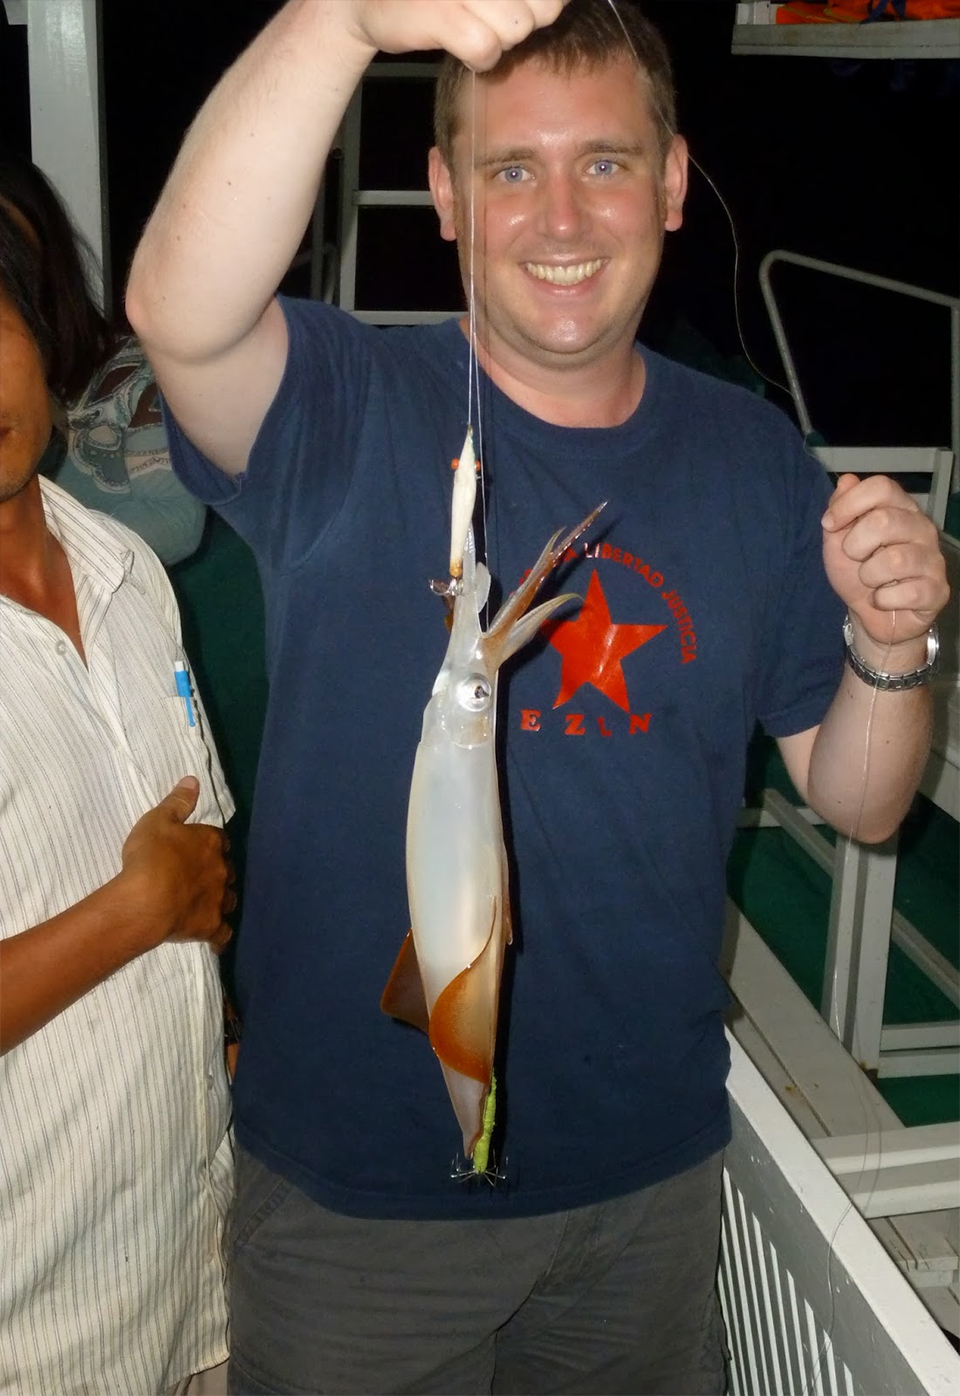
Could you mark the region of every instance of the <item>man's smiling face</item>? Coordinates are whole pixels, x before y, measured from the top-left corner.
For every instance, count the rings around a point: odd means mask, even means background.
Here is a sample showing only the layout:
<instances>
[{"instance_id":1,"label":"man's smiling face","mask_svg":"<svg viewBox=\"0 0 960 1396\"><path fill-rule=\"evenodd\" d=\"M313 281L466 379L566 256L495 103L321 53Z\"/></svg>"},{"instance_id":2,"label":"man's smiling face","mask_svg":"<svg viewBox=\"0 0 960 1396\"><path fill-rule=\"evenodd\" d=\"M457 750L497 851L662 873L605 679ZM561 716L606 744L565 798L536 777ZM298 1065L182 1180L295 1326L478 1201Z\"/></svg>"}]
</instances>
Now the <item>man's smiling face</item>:
<instances>
[{"instance_id":1,"label":"man's smiling face","mask_svg":"<svg viewBox=\"0 0 960 1396\"><path fill-rule=\"evenodd\" d=\"M659 267L664 231L680 227L686 182L686 147L678 137L661 153L644 79L632 61L619 59L602 66L559 72L533 59L500 78L463 83L464 120L454 142L454 171L449 170L436 150L431 152L431 184L444 238L458 238L461 269L468 292L471 280L471 241L478 336L493 361L522 376L524 362L563 371L590 366L631 353L636 327ZM471 166L476 234L471 238Z\"/></svg>"}]
</instances>

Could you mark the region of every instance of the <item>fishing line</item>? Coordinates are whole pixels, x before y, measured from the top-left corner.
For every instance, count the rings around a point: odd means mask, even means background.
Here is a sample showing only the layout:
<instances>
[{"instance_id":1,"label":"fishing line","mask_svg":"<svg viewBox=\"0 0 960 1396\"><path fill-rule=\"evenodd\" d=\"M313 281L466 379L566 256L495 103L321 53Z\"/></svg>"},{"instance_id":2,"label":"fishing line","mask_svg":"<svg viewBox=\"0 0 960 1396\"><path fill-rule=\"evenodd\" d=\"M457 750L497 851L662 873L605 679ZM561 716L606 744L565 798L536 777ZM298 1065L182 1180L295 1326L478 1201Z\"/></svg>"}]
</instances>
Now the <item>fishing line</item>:
<instances>
[{"instance_id":1,"label":"fishing line","mask_svg":"<svg viewBox=\"0 0 960 1396\"><path fill-rule=\"evenodd\" d=\"M734 248L734 261L732 277L733 307L738 338L742 352L748 364L759 377L772 386L784 392L792 400L789 387L785 384L765 373L754 360L747 346L740 317L739 275L741 256L740 246L736 227L731 210L715 182L695 157L688 152L689 161L699 173L712 190L720 204L728 220Z\"/></svg>"},{"instance_id":2,"label":"fishing line","mask_svg":"<svg viewBox=\"0 0 960 1396\"><path fill-rule=\"evenodd\" d=\"M688 160L701 176L715 195L728 221L734 249L734 260L732 277L733 309L738 340L745 359L754 372L765 382L783 392L792 400L792 395L788 386L764 372L754 360L748 349L743 329L740 310L739 278L741 259L740 243L732 211L716 183L688 148ZM641 73L645 71L644 66L640 61L626 26L614 0L607 1L617 20ZM664 130L672 137L678 134L656 101L651 84L647 83L647 94Z\"/></svg>"},{"instance_id":3,"label":"fishing line","mask_svg":"<svg viewBox=\"0 0 960 1396\"><path fill-rule=\"evenodd\" d=\"M830 1300L828 1321L824 1326L824 1338L817 1354L810 1380L804 1389L804 1396L816 1385L819 1389L819 1381L836 1322L836 1294L833 1271L836 1244L841 1228L854 1211L865 1218L878 1184L883 1165L882 1126L876 1106L861 1075L858 1040L854 1037L849 1054L857 1068L850 1078L863 1124L863 1153L855 1184L851 1187L843 1185L848 1194L847 1204L837 1221L828 1243L826 1277ZM852 830L844 839L847 852L857 839L861 824L868 784L872 733L879 686L879 677L872 686L864 740L864 751L859 800ZM853 1199L867 1175L871 1138L875 1132L877 1141L876 1160L867 1197L860 1208ZM840 1015L836 991L838 970L835 965L831 997L834 1008L834 1021L829 1024L838 1040L842 1042ZM881 671L885 669L895 640L897 613L895 609L892 613L891 634L879 667ZM844 1009L849 1012L851 986L859 975L859 954L855 966L851 964Z\"/></svg>"},{"instance_id":4,"label":"fishing line","mask_svg":"<svg viewBox=\"0 0 960 1396\"><path fill-rule=\"evenodd\" d=\"M471 69L471 123L469 181L469 210L468 291L468 364L467 407L467 424L470 429L473 424L473 397L475 377L479 372L477 349L475 291L476 198L475 183L477 96L476 71ZM479 424L479 400L477 415Z\"/></svg>"},{"instance_id":5,"label":"fishing line","mask_svg":"<svg viewBox=\"0 0 960 1396\"><path fill-rule=\"evenodd\" d=\"M865 733L865 741L859 801L851 833L845 836L844 841L848 849L856 840L860 829L865 802L869 772L871 739L876 703L879 690L879 676L872 686ZM894 609L891 620L891 634L880 664L880 673L884 670L895 640L897 613ZM835 1021L830 1024L836 1036L840 1039L841 1029L838 1012ZM837 970L835 966L833 985L834 993L832 997L836 1009L836 996Z\"/></svg>"},{"instance_id":6,"label":"fishing line","mask_svg":"<svg viewBox=\"0 0 960 1396\"><path fill-rule=\"evenodd\" d=\"M869 1194L861 1210L857 1208L851 1194L828 1243L826 1280L830 1296L829 1317L806 1392L819 1382L828 1347L832 1347L832 1335L836 1320L836 1301L833 1284L833 1264L836 1240L842 1226L852 1211L867 1211L877 1185L882 1165L881 1128L876 1108L863 1083L858 1069L852 1078L864 1128L864 1153L856 1185L849 1193L857 1192L866 1175L872 1122L878 1136L877 1161ZM746 345L740 314L739 293L740 244L733 215L716 184L691 153L688 158L715 194L728 220L734 246L733 291L734 314L739 342L747 362L762 379L786 393L792 399L789 388L763 372L754 361ZM878 679L873 686L864 734L864 753L859 800L852 830L846 839L848 847L857 839L865 806L875 710L879 684ZM646 71L639 58L628 30L614 0L607 1L619 24L640 73L644 76ZM648 80L644 85L661 125L672 136L677 134L661 109L656 105L652 85ZM896 610L892 614L892 630L880 668L885 667L895 637L896 615ZM839 1039L839 1021L829 1024ZM836 992L832 996L836 1005Z\"/></svg>"},{"instance_id":7,"label":"fishing line","mask_svg":"<svg viewBox=\"0 0 960 1396\"><path fill-rule=\"evenodd\" d=\"M471 124L469 182L468 316L468 386L467 419L468 427L476 427L476 455L479 486L483 561L492 574L487 528L487 512L485 454L483 438L483 414L481 410L481 389L477 331L475 255L476 251L476 153L478 106L477 72L471 68ZM482 623L485 630L489 626L491 600L489 591L484 605Z\"/></svg>"}]
</instances>

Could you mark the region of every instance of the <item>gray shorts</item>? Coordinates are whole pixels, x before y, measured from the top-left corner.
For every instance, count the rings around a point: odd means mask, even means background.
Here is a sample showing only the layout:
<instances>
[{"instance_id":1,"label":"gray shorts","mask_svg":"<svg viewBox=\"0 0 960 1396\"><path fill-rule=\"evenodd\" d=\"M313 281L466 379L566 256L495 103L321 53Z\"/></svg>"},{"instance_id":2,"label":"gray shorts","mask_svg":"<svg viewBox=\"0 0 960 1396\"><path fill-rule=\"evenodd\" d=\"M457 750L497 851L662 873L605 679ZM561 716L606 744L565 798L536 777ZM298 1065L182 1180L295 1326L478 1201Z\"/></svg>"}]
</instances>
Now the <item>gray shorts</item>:
<instances>
[{"instance_id":1,"label":"gray shorts","mask_svg":"<svg viewBox=\"0 0 960 1396\"><path fill-rule=\"evenodd\" d=\"M232 1236L230 1396L410 1393L586 1393L590 1396L719 1396L725 1389L722 1330L715 1291L720 1219L721 1154L665 1182L612 1201L547 1216L487 1221L394 1221L355 1219L328 1211L241 1149Z\"/></svg>"}]
</instances>

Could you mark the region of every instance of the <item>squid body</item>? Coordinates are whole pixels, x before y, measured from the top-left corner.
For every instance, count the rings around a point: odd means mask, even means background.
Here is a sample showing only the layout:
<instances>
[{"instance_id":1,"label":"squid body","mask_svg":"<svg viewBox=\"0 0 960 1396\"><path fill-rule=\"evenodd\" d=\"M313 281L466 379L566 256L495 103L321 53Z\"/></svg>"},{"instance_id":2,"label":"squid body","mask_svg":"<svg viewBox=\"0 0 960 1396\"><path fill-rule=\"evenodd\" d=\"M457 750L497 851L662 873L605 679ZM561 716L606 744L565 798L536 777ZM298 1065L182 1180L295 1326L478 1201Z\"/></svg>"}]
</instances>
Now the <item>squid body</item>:
<instances>
[{"instance_id":1,"label":"squid body","mask_svg":"<svg viewBox=\"0 0 960 1396\"><path fill-rule=\"evenodd\" d=\"M454 485L453 583L440 589L453 597L453 617L448 647L425 711L410 790L406 838L406 871L411 926L381 1000L383 1011L424 1029L438 1058L462 1134L464 1151L477 1173L486 1173L495 1094L493 1071L500 985L505 947L511 940L507 866L501 819L495 745L497 678L501 665L534 636L545 619L563 603L581 598L567 593L528 609L540 585L574 541L595 519L598 509L566 536L554 535L521 585L504 603L485 632L480 621L491 581L486 567L477 560L469 513L462 525L464 488ZM464 448L457 474L473 473L473 456Z\"/></svg>"}]
</instances>

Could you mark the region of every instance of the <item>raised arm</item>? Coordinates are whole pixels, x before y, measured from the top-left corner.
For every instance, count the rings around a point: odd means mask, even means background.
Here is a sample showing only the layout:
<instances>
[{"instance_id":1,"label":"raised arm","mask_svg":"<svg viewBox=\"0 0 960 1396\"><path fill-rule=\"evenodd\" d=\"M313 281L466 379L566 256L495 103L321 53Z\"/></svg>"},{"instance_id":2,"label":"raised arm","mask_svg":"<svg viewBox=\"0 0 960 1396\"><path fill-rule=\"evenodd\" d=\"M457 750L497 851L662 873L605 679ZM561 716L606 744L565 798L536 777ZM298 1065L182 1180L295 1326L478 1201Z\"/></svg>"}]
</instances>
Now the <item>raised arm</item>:
<instances>
[{"instance_id":1,"label":"raised arm","mask_svg":"<svg viewBox=\"0 0 960 1396\"><path fill-rule=\"evenodd\" d=\"M134 258L127 296L127 313L147 352L162 389L188 436L223 470L234 475L244 470L257 431L278 387L286 360L286 328L273 294L293 258L313 211L327 156L352 93L374 53L445 48L479 71L494 66L501 53L556 17L566 0L289 0L220 81L194 121Z\"/></svg>"},{"instance_id":2,"label":"raised arm","mask_svg":"<svg viewBox=\"0 0 960 1396\"><path fill-rule=\"evenodd\" d=\"M926 665L927 636L949 594L936 528L898 484L880 475L861 481L847 474L841 478L824 518L824 564L833 588L848 605L853 653L868 670L895 676L911 674ZM928 757L932 720L931 696L926 682L899 692L857 676L848 662L835 698L820 727L778 741L781 753L800 795L838 830L866 842L878 842L894 833L909 807Z\"/></svg>"}]
</instances>

